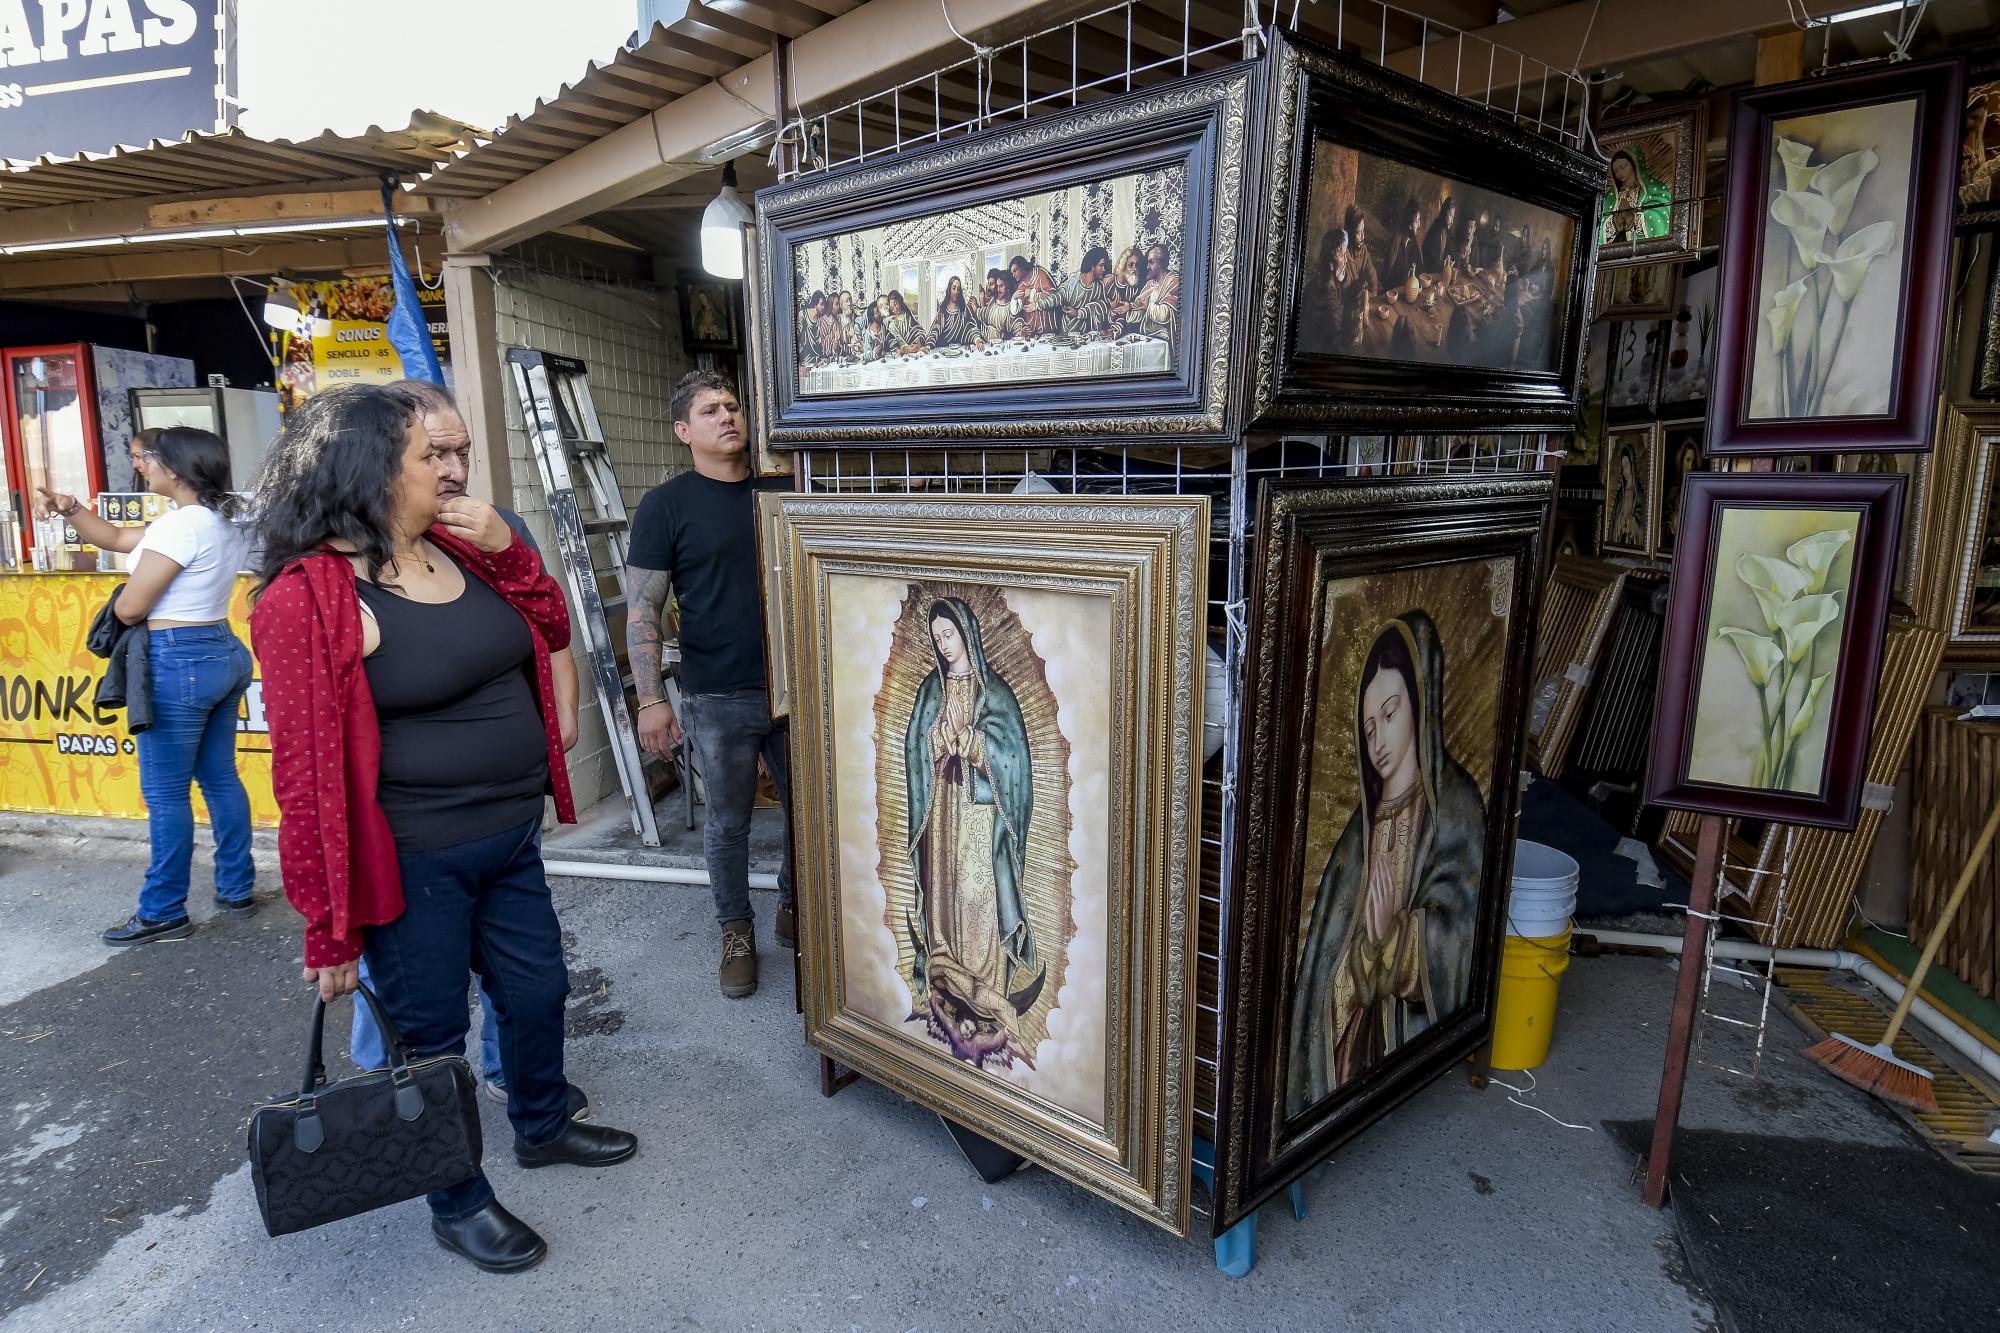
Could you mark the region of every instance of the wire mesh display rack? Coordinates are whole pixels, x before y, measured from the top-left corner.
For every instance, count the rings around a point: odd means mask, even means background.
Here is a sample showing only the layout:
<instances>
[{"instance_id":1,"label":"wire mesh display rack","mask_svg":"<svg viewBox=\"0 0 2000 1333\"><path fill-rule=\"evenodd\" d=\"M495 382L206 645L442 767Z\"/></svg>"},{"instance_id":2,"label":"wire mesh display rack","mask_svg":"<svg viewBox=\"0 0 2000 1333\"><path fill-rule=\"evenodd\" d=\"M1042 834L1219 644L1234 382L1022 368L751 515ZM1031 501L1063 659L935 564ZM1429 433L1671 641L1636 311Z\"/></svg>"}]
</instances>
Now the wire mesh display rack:
<instances>
[{"instance_id":1,"label":"wire mesh display rack","mask_svg":"<svg viewBox=\"0 0 2000 1333\"><path fill-rule=\"evenodd\" d=\"M1282 23L1347 52L1387 64L1394 58L1416 77L1575 148L1589 144L1587 80L1379 0L1243 1L1240 30L1227 31L1228 4L1183 3L1178 10L1141 0L1129 0L991 48L967 39L968 56L929 74L811 116L792 115L784 138L794 150L780 177L792 179L933 144L997 124L1062 111L1098 97L1118 95L1260 53L1266 27ZM1222 737L1221 751L1202 771L1193 1132L1214 1142L1223 973L1222 906L1230 891L1248 595L1256 490L1265 479L1324 479L1373 474L1470 476L1553 470L1566 440L1542 434L1389 436L1271 434L1223 447L1186 447L1167 442L1018 449L808 449L797 454L797 483L803 491L846 494L986 494L1044 490L1076 495L1206 495L1211 503L1211 560L1207 636L1224 678L1222 716L1205 718L1205 730Z\"/></svg>"}]
</instances>

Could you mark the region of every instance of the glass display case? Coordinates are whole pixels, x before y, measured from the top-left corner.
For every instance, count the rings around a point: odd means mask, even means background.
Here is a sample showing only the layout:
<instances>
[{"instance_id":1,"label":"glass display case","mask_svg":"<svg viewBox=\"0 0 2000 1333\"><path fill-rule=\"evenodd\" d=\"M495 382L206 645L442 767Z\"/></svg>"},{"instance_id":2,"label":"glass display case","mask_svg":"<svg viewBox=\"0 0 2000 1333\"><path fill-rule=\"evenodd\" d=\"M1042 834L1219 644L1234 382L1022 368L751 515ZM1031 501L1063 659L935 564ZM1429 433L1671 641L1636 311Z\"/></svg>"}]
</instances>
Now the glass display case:
<instances>
[{"instance_id":1,"label":"glass display case","mask_svg":"<svg viewBox=\"0 0 2000 1333\"><path fill-rule=\"evenodd\" d=\"M0 378L4 378L6 479L19 534L15 549L41 569L94 569L95 550L81 545L73 528L59 520L34 518L40 487L75 496L88 503L105 487L88 347L83 344L9 349L0 354Z\"/></svg>"}]
</instances>

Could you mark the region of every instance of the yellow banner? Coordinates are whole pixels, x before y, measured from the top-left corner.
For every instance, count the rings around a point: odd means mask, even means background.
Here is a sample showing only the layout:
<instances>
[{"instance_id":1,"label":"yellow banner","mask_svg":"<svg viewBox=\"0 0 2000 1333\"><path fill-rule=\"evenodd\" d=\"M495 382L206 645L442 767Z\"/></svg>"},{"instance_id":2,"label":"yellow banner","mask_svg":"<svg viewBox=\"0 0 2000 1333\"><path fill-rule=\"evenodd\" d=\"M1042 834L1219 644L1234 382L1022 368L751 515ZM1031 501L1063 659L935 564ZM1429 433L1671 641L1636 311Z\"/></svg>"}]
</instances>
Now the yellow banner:
<instances>
[{"instance_id":1,"label":"yellow banner","mask_svg":"<svg viewBox=\"0 0 2000 1333\"><path fill-rule=\"evenodd\" d=\"M281 290L299 305L311 332L284 333L277 384L287 411L320 390L346 383L390 383L407 377L400 357L387 338L386 321L395 301L391 280L386 274L284 284ZM448 364L450 351L443 291L419 289L419 299L440 364Z\"/></svg>"},{"instance_id":2,"label":"yellow banner","mask_svg":"<svg viewBox=\"0 0 2000 1333\"><path fill-rule=\"evenodd\" d=\"M124 711L98 713L92 702L106 663L91 655L84 643L92 619L124 574L36 574L0 575L0 810L144 818L135 741L126 728ZM258 681L253 683L239 709L237 763L250 798L253 822L260 827L276 827L277 809L272 790L269 742ZM232 629L247 646L250 578L239 578L229 617ZM198 820L208 818L197 787L193 800Z\"/></svg>"}]
</instances>

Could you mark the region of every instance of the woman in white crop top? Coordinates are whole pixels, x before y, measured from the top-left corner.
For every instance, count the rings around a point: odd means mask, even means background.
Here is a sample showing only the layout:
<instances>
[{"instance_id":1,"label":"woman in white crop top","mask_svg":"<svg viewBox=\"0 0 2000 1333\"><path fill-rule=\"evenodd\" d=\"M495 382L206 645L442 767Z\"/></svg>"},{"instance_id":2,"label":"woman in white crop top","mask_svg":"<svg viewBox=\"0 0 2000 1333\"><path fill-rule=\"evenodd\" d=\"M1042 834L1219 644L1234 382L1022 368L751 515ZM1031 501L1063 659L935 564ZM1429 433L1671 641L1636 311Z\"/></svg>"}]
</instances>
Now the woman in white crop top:
<instances>
[{"instance_id":1,"label":"woman in white crop top","mask_svg":"<svg viewBox=\"0 0 2000 1333\"><path fill-rule=\"evenodd\" d=\"M125 624L147 626L152 692L152 725L135 737L141 784L150 822L151 859L134 916L102 934L107 945L122 946L184 936L192 929L187 911L194 832L189 786L199 781L211 819L216 847L216 904L232 911L254 908L249 803L234 763L238 708L252 678L252 657L227 623L236 575L246 564L247 540L231 521L237 502L228 490L231 463L224 441L209 432L185 426L137 436L135 462L149 490L176 502L177 507L143 530L116 527L87 510L76 497L42 490L44 508L67 519L84 540L105 550L133 553L132 575L116 594L115 613Z\"/></svg>"}]
</instances>

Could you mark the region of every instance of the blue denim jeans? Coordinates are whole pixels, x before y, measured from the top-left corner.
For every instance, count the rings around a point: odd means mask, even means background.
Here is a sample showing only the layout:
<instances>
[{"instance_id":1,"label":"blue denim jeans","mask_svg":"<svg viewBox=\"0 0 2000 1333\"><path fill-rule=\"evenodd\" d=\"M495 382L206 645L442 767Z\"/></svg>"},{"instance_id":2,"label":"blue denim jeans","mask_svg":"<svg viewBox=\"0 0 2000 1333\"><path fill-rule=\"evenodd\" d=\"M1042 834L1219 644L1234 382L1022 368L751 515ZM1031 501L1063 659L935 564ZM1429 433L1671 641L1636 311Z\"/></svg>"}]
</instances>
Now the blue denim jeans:
<instances>
[{"instance_id":1,"label":"blue denim jeans","mask_svg":"<svg viewBox=\"0 0 2000 1333\"><path fill-rule=\"evenodd\" d=\"M388 1063L384 1039L370 1009L363 1002L354 1003L350 1037L350 1056L357 1068L365 1070L384 1068ZM505 1085L499 1042L497 1016L482 979L479 985L479 995L482 1012L480 1077L487 1082ZM381 991L375 984L364 954L359 966L360 980L380 997Z\"/></svg>"},{"instance_id":2,"label":"blue denim jeans","mask_svg":"<svg viewBox=\"0 0 2000 1333\"><path fill-rule=\"evenodd\" d=\"M218 897L229 901L250 897L254 887L249 800L236 768L237 710L252 677L252 656L226 624L148 631L154 722L136 737L141 791L149 812L151 855L138 905L139 916L156 921L183 916L189 894L194 838L190 783L199 782L215 839L215 890Z\"/></svg>"},{"instance_id":3,"label":"blue denim jeans","mask_svg":"<svg viewBox=\"0 0 2000 1333\"><path fill-rule=\"evenodd\" d=\"M385 1010L416 1058L463 1053L470 1022L464 987L468 971L477 971L496 1010L501 1059L509 1084L508 1113L518 1139L534 1145L558 1138L568 1124L568 1093L563 1061L564 1008L569 987L559 928L542 865L539 816L514 829L450 847L398 855L405 907L397 920L365 931L365 958ZM494 1198L482 1170L468 1180L427 1197L437 1216L454 1219L477 1212Z\"/></svg>"},{"instance_id":4,"label":"blue denim jeans","mask_svg":"<svg viewBox=\"0 0 2000 1333\"><path fill-rule=\"evenodd\" d=\"M778 880L780 905L789 908L794 900L789 858L789 779L787 722L771 718L766 690L757 689L718 694L686 695L680 718L694 750L705 793L704 849L718 921L727 923L754 919L748 888L748 842L757 789L757 761L761 754L773 777L785 823Z\"/></svg>"}]
</instances>

